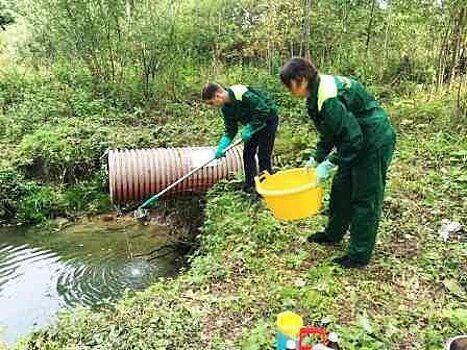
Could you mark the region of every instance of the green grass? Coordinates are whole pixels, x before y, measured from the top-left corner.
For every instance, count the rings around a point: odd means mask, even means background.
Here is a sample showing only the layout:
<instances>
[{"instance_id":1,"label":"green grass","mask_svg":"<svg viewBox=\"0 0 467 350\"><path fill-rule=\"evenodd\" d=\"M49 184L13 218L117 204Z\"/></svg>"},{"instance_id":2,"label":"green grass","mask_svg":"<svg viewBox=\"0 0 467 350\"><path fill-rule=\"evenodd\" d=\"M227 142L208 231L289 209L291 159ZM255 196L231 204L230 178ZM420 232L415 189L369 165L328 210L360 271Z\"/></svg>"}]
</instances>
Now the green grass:
<instances>
[{"instance_id":1,"label":"green grass","mask_svg":"<svg viewBox=\"0 0 467 350\"><path fill-rule=\"evenodd\" d=\"M441 91L436 97L423 93L412 93L404 97L388 95L386 103L398 131L397 149L391 171L375 253L371 265L365 270L343 270L330 263L331 259L344 253L348 242L332 248L306 244L306 237L326 224L324 214L295 223L277 222L268 210L240 195L236 181L220 183L207 194L198 250L191 259L191 266L176 279L163 280L135 297L125 298L111 310L99 313L80 308L64 312L57 326L35 334L17 347L23 349L75 349L80 348L119 349L267 349L273 346L275 317L280 311L293 310L302 314L309 324L327 315L332 319L331 328L340 334L345 349L440 349L444 340L467 330L467 243L456 236L445 242L439 241L437 232L442 219L457 220L467 227L467 152L466 113L456 107L455 93ZM106 192L106 175L101 168L100 157L107 147L168 147L215 144L222 130L222 123L217 111L203 106L199 100L199 86L192 82L182 88L185 99L150 101L146 104L134 104L94 90L85 72L57 66L48 70L2 69L0 83L0 168L0 221L41 222L54 217L100 213L110 209ZM280 105L281 124L275 149L279 168L298 166L311 154L316 138L303 107L303 102L291 98L274 76L255 68L230 67L218 80L222 83L244 83L264 87ZM376 87L375 91L386 91L386 87Z\"/></svg>"},{"instance_id":2,"label":"green grass","mask_svg":"<svg viewBox=\"0 0 467 350\"><path fill-rule=\"evenodd\" d=\"M440 349L447 338L464 333L467 327L467 241L456 235L446 242L439 240L437 231L442 219L458 220L466 227L467 208L466 159L467 140L464 126L452 133L452 119L465 118L449 104L427 101L423 108L402 102L389 105L398 130L398 147L391 171L375 253L370 266L361 270L344 270L332 264L331 259L345 252L347 241L336 247L324 247L306 243L306 237L324 225L327 217L319 215L303 221L287 223L276 221L268 210L240 194L235 181L220 183L206 195L205 219L200 234L200 247L191 260L191 267L175 279L163 280L135 297L124 299L111 311L96 313L82 309L65 312L57 326L35 334L17 347L24 349L65 349L88 348L111 349L273 349L276 316L281 311L292 310L301 314L308 324L327 316L331 319L330 329L339 332L344 349ZM302 127L285 121L280 136L278 150L284 164L298 163L304 154L298 152L310 134L298 135L292 131Z\"/></svg>"},{"instance_id":3,"label":"green grass","mask_svg":"<svg viewBox=\"0 0 467 350\"><path fill-rule=\"evenodd\" d=\"M465 91L458 109L455 90L424 92L436 74L427 59L413 51L413 71L394 86L384 86L401 67L397 41L384 67L376 64L378 54L371 48L363 60L354 52L361 39L349 35L352 48L340 62L323 58L323 71L357 74L386 104L398 130L398 144L391 171L375 253L370 266L363 270L343 270L330 263L332 258L344 254L348 241L337 247L323 247L306 243L306 237L326 224L324 214L294 223L277 222L266 208L256 205L239 193L237 181L219 183L206 195L203 216L195 211L198 198L167 205L160 216L185 208L190 228L202 226L197 239L200 247L191 258L190 267L174 279L165 279L133 297L123 298L113 309L97 313L80 308L63 312L57 325L32 335L17 346L21 349L273 349L276 315L285 309L299 312L309 324L329 315L331 322L330 328L341 335L343 349L441 349L444 339L467 331L467 246L465 232L445 242L439 240L437 232L443 219L457 220L467 227L467 119ZM221 56L233 41L242 44L233 50L240 54L244 48L261 49L261 45L233 36L216 49L214 66L189 51L186 58L177 56L184 41L191 48L195 42L211 60L210 42L217 36L236 31L237 26L217 27L223 16L209 16L214 27L192 37L192 22L173 43L165 35L149 40L152 46L163 49L170 42L170 51L158 58L164 63L145 95L134 61L129 62L124 83L99 81L100 73L87 71L77 57L68 63L59 49L52 64L34 53L42 43L33 40L24 53L10 58L5 46L6 32L0 34L0 223L45 223L48 219L101 213L110 210L105 172L100 157L107 148L165 147L214 145L221 133L222 123L218 112L203 105L199 100L201 85L211 78L225 84L250 84L271 93L280 106L281 125L275 149L278 168L298 166L311 154L316 138L301 101L293 99L280 84L277 73L282 60L272 60L273 75L263 68L234 64L235 59ZM60 26L45 42L52 42L67 28ZM108 48L94 57L107 61ZM24 40L13 31L15 42ZM235 20L237 13L226 11Z\"/></svg>"}]
</instances>

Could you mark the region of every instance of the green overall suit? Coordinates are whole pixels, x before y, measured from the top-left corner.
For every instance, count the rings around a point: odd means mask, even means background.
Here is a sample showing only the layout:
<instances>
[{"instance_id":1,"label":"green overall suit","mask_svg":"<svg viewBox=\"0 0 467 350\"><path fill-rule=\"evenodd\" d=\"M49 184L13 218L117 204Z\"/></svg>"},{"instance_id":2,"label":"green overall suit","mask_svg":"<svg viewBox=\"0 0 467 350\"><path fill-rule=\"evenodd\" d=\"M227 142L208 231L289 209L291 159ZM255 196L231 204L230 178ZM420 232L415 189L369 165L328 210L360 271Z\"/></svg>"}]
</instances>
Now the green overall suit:
<instances>
[{"instance_id":1,"label":"green overall suit","mask_svg":"<svg viewBox=\"0 0 467 350\"><path fill-rule=\"evenodd\" d=\"M257 174L255 155L258 154L259 172L266 170L272 174L272 155L278 122L278 110L273 100L263 93L253 88L242 85L234 85L227 89L230 99L230 103L224 105L221 109L224 121L225 131L219 143L218 149L223 150L227 148L235 137L238 131L238 125L239 123L245 126L242 132L250 134L244 145L243 154L243 159L245 178L243 189L247 191L254 188L254 178ZM255 132L259 127L264 127Z\"/></svg>"},{"instance_id":2,"label":"green overall suit","mask_svg":"<svg viewBox=\"0 0 467 350\"><path fill-rule=\"evenodd\" d=\"M331 241L339 242L350 227L350 245L348 254L351 259L357 262L366 263L370 260L374 246L381 213L388 167L391 161L395 143L395 133L386 112L358 81L344 77L318 74L311 83L309 96L306 102L308 113L319 133L319 139L315 156L317 163L327 159L338 166L338 170L333 180L331 191L329 221L325 230L326 237ZM334 147L336 152L329 154Z\"/></svg>"}]
</instances>

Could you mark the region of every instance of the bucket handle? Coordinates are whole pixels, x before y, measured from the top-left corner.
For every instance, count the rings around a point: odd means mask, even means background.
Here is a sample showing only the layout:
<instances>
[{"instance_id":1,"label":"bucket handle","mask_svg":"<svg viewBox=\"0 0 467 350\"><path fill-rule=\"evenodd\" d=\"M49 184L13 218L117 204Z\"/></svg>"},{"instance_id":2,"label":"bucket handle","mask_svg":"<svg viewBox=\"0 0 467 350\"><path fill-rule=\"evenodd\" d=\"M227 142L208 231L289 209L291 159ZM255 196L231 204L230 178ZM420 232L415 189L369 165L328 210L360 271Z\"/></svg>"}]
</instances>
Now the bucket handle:
<instances>
[{"instance_id":1,"label":"bucket handle","mask_svg":"<svg viewBox=\"0 0 467 350\"><path fill-rule=\"evenodd\" d=\"M270 176L271 176L267 170L263 170L258 176L258 181L261 183L265 180Z\"/></svg>"}]
</instances>

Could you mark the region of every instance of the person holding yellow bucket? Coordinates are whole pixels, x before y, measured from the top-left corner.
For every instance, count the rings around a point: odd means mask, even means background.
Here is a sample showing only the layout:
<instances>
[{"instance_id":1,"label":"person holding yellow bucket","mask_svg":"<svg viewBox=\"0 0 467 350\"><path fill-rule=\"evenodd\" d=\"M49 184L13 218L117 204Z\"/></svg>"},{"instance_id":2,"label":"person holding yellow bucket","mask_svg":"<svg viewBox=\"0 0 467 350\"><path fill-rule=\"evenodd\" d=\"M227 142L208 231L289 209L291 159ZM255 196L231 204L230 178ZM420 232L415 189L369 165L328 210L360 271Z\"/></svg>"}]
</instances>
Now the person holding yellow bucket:
<instances>
[{"instance_id":1,"label":"person holding yellow bucket","mask_svg":"<svg viewBox=\"0 0 467 350\"><path fill-rule=\"evenodd\" d=\"M320 244L332 244L341 241L346 232L350 227L350 246L347 254L333 260L343 267L363 267L369 263L374 248L382 207L387 171L392 158L395 145L395 132L384 109L366 89L356 80L338 76L320 74L311 61L301 58L293 58L282 67L280 74L281 81L295 97L306 98L307 111L319 134L316 153L311 157L305 167L314 167L318 183L324 182L329 176L332 169L339 166L331 187L329 221L324 231L311 235L307 240Z\"/></svg>"}]
</instances>

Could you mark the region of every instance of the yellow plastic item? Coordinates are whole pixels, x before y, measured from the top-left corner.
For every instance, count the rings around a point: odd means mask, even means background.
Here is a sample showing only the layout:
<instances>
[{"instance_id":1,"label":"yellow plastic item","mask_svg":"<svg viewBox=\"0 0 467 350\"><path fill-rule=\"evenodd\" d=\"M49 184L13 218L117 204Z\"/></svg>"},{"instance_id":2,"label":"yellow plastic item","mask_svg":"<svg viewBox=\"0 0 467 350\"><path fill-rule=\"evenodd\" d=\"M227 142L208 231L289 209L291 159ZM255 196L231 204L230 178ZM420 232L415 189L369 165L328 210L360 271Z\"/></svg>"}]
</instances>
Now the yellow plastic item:
<instances>
[{"instance_id":1,"label":"yellow plastic item","mask_svg":"<svg viewBox=\"0 0 467 350\"><path fill-rule=\"evenodd\" d=\"M299 336L300 329L303 325L303 320L301 316L297 314L290 311L286 311L281 313L277 316L276 326L277 325L279 331L288 337L293 339Z\"/></svg>"},{"instance_id":2,"label":"yellow plastic item","mask_svg":"<svg viewBox=\"0 0 467 350\"><path fill-rule=\"evenodd\" d=\"M322 206L323 188L315 185L315 173L314 169L295 168L290 170L280 171L272 175L267 172L264 172L255 178L256 188L257 192L262 195L267 205L272 211L274 216L279 219L288 220L295 220L305 218L311 215L318 213Z\"/></svg>"}]
</instances>

